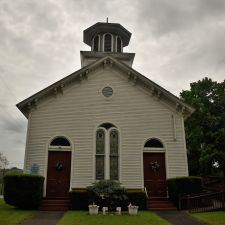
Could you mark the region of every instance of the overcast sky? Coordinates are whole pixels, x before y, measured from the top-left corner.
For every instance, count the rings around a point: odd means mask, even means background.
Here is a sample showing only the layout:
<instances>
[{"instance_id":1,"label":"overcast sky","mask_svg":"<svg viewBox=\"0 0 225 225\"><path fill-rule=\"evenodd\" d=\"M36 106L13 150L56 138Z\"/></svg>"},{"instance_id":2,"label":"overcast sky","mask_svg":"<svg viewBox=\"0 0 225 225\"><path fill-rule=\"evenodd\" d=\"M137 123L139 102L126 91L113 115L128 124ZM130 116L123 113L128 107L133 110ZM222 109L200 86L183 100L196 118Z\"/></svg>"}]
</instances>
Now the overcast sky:
<instances>
[{"instance_id":1,"label":"overcast sky","mask_svg":"<svg viewBox=\"0 0 225 225\"><path fill-rule=\"evenodd\" d=\"M16 108L15 104L80 68L80 50L91 50L83 42L83 30L98 22L105 22L108 16L110 22L121 24L132 33L130 44L124 51L136 53L133 67L138 71L177 96L183 90L189 89L189 84L206 76L210 77L214 80L221 82L225 77L225 0L114 0L109 1L103 0L0 0L0 132L1 142L0 149L10 162L10 166L23 166L27 120L20 111Z\"/></svg>"}]
</instances>

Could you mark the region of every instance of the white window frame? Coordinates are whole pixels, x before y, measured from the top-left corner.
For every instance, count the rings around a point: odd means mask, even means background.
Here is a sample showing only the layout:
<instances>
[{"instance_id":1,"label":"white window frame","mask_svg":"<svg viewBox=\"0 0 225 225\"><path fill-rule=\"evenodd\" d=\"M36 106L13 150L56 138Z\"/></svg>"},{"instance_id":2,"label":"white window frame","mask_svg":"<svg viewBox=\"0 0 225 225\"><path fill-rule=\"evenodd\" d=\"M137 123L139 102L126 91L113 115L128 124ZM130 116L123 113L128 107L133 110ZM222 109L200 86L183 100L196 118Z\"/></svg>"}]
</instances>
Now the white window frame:
<instances>
[{"instance_id":1,"label":"white window frame","mask_svg":"<svg viewBox=\"0 0 225 225\"><path fill-rule=\"evenodd\" d=\"M105 134L105 146L104 163L104 179L106 180L110 180L110 133L112 130L116 130L118 133L118 180L115 181L120 181L120 134L119 130L115 127L112 127L109 129L108 130L103 127L98 127L95 131L95 135L94 144L95 148L94 149L94 181L98 181L98 179L96 179L96 143L96 134L98 130L104 130Z\"/></svg>"},{"instance_id":2,"label":"white window frame","mask_svg":"<svg viewBox=\"0 0 225 225\"><path fill-rule=\"evenodd\" d=\"M123 52L123 44L122 40L120 36L116 36L116 53L117 51L117 39L120 38L121 42L121 52L118 53L121 53Z\"/></svg>"},{"instance_id":3,"label":"white window frame","mask_svg":"<svg viewBox=\"0 0 225 225\"><path fill-rule=\"evenodd\" d=\"M99 38L98 43L98 50L96 51L100 51L100 35L95 35L92 40L92 51L94 51L94 40L97 36Z\"/></svg>"},{"instance_id":4,"label":"white window frame","mask_svg":"<svg viewBox=\"0 0 225 225\"><path fill-rule=\"evenodd\" d=\"M108 52L109 51L105 51L105 35L109 34L111 37L111 51L109 52L113 52L113 45L114 47L113 43L114 45L113 40L113 35L110 33L105 33L103 36L103 50L104 52Z\"/></svg>"}]
</instances>

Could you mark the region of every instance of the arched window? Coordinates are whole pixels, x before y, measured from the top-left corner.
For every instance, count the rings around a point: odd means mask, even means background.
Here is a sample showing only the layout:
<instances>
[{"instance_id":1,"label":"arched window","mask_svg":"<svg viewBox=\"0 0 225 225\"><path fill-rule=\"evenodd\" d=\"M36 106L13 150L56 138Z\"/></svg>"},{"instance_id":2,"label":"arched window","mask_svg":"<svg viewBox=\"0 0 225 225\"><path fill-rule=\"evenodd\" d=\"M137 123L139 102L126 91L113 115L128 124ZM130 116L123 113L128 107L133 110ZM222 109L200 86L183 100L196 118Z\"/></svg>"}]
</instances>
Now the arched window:
<instances>
[{"instance_id":1,"label":"arched window","mask_svg":"<svg viewBox=\"0 0 225 225\"><path fill-rule=\"evenodd\" d=\"M105 165L104 167L105 155L105 133L103 129L98 129L96 133L96 179L100 180L103 179L104 179L104 171Z\"/></svg>"},{"instance_id":2,"label":"arched window","mask_svg":"<svg viewBox=\"0 0 225 225\"><path fill-rule=\"evenodd\" d=\"M144 147L151 148L163 148L163 144L158 139L152 138L153 139L149 139L145 144Z\"/></svg>"},{"instance_id":3,"label":"arched window","mask_svg":"<svg viewBox=\"0 0 225 225\"><path fill-rule=\"evenodd\" d=\"M99 36L95 36L93 40L93 51L99 51Z\"/></svg>"},{"instance_id":4,"label":"arched window","mask_svg":"<svg viewBox=\"0 0 225 225\"><path fill-rule=\"evenodd\" d=\"M101 125L96 132L96 159L95 157L96 163L96 176L95 174L96 180L106 179L115 180L119 180L119 133L116 127L114 126L110 123L105 123Z\"/></svg>"},{"instance_id":5,"label":"arched window","mask_svg":"<svg viewBox=\"0 0 225 225\"><path fill-rule=\"evenodd\" d=\"M118 131L116 130L111 130L110 133L110 180L118 180L119 176L119 138Z\"/></svg>"},{"instance_id":6,"label":"arched window","mask_svg":"<svg viewBox=\"0 0 225 225\"><path fill-rule=\"evenodd\" d=\"M110 34L105 34L104 37L104 51L107 52L111 52L112 50L112 35Z\"/></svg>"},{"instance_id":7,"label":"arched window","mask_svg":"<svg viewBox=\"0 0 225 225\"><path fill-rule=\"evenodd\" d=\"M122 52L122 41L120 37L117 37L116 41L117 40L116 42L117 44L117 52Z\"/></svg>"},{"instance_id":8,"label":"arched window","mask_svg":"<svg viewBox=\"0 0 225 225\"><path fill-rule=\"evenodd\" d=\"M50 146L70 146L70 142L64 137L57 137L55 138L51 141Z\"/></svg>"},{"instance_id":9,"label":"arched window","mask_svg":"<svg viewBox=\"0 0 225 225\"><path fill-rule=\"evenodd\" d=\"M116 127L111 123L104 123L99 126L102 127L103 127L107 130L113 127Z\"/></svg>"}]
</instances>

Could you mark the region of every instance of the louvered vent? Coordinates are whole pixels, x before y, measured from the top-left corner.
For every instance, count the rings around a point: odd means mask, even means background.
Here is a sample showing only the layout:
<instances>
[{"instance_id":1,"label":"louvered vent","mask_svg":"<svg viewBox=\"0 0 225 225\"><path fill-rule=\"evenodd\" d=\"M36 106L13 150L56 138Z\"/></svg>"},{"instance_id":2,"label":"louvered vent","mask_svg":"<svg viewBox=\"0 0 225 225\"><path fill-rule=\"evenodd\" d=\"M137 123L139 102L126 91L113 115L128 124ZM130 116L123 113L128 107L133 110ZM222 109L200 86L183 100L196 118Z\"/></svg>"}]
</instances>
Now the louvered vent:
<instances>
[{"instance_id":1,"label":"louvered vent","mask_svg":"<svg viewBox=\"0 0 225 225\"><path fill-rule=\"evenodd\" d=\"M93 47L93 51L98 51L99 47L99 36L96 36L94 39Z\"/></svg>"},{"instance_id":2,"label":"louvered vent","mask_svg":"<svg viewBox=\"0 0 225 225\"><path fill-rule=\"evenodd\" d=\"M113 94L113 89L111 87L107 86L108 87L104 87L102 90L102 94L106 97L107 97L107 98L112 96Z\"/></svg>"},{"instance_id":3,"label":"louvered vent","mask_svg":"<svg viewBox=\"0 0 225 225\"><path fill-rule=\"evenodd\" d=\"M111 41L112 43L112 38L110 34L106 34L105 36L104 45L104 51L107 52L111 52L112 50L111 51L112 45Z\"/></svg>"}]
</instances>

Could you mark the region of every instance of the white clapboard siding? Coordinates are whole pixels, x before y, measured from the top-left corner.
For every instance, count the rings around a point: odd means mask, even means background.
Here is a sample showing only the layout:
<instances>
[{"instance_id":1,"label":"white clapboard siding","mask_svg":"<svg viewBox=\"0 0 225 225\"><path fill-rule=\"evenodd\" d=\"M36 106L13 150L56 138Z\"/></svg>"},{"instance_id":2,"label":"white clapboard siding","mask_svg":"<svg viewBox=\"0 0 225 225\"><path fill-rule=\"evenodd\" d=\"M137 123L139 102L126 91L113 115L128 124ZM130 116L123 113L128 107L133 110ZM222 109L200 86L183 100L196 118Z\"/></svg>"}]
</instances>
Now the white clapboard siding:
<instances>
[{"instance_id":1,"label":"white clapboard siding","mask_svg":"<svg viewBox=\"0 0 225 225\"><path fill-rule=\"evenodd\" d=\"M136 86L129 82L126 75L122 75L117 71L110 67L90 73L88 79L81 82L75 82L64 88L63 94L59 93L55 98L53 95L39 102L36 109L33 109L30 115L25 168L28 172L33 163L40 165L40 173L46 177L47 165L47 155L49 142L54 136L63 135L69 138L72 143L72 148L73 152L72 157L72 174L71 187L85 187L92 184L95 180L94 175L94 164L95 160L94 147L95 146L94 139L96 128L101 124L105 122L113 123L118 129L120 133L120 181L126 188L143 188L143 147L146 140L152 137L161 139L165 147L166 157L167 177L188 175L186 153L186 149L184 139L183 118L164 101L152 96L138 84ZM111 86L114 91L113 98L107 99L101 95L101 91L104 86ZM176 120L176 141L174 141L174 135L172 115L174 115Z\"/></svg>"}]
</instances>

